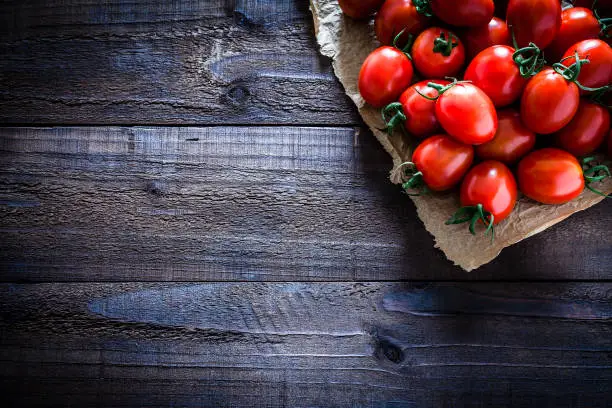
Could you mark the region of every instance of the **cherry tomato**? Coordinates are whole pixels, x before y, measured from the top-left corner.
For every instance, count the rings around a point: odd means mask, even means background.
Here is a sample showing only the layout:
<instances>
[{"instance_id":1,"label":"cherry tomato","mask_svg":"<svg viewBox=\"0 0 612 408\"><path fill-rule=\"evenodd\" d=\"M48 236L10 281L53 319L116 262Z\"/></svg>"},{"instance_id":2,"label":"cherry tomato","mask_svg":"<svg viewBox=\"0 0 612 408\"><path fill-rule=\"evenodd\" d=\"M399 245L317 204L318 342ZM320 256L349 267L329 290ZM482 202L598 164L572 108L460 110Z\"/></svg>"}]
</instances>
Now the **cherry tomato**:
<instances>
[{"instance_id":1,"label":"cherry tomato","mask_svg":"<svg viewBox=\"0 0 612 408\"><path fill-rule=\"evenodd\" d=\"M545 148L532 152L523 158L518 166L518 182L520 190L528 197L543 204L562 204L570 201L578 196L584 190L585 184L582 167L578 161L572 154L556 148Z\"/></svg>"},{"instance_id":2,"label":"cherry tomato","mask_svg":"<svg viewBox=\"0 0 612 408\"><path fill-rule=\"evenodd\" d=\"M375 30L377 38L382 44L387 45L391 44L395 36L399 34L402 30L406 30L398 42L403 46L408 40L410 34L416 35L429 26L429 19L417 11L413 0L386 0L378 12L375 19Z\"/></svg>"},{"instance_id":3,"label":"cherry tomato","mask_svg":"<svg viewBox=\"0 0 612 408\"><path fill-rule=\"evenodd\" d=\"M435 114L435 108L436 102L422 97L419 93L432 97L437 96L437 91L427 85L430 81L441 85L448 85L450 82L443 80L433 80L431 81L426 80L414 84L410 87L400 96L399 101L402 105L403 112L406 117L404 124L407 131L414 136L421 138L431 135L441 129Z\"/></svg>"},{"instance_id":4,"label":"cherry tomato","mask_svg":"<svg viewBox=\"0 0 612 408\"><path fill-rule=\"evenodd\" d=\"M368 17L373 14L380 8L382 4L385 0L339 0L339 4L344 14L355 19L364 19Z\"/></svg>"},{"instance_id":5,"label":"cherry tomato","mask_svg":"<svg viewBox=\"0 0 612 408\"><path fill-rule=\"evenodd\" d=\"M481 203L484 210L490 213L493 217L493 223L497 224L509 216L514 207L517 199L518 193L516 180L508 167L504 164L498 161L492 160L487 160L473 167L467 174L462 183L460 193L460 201L462 206L476 206Z\"/></svg>"},{"instance_id":6,"label":"cherry tomato","mask_svg":"<svg viewBox=\"0 0 612 408\"><path fill-rule=\"evenodd\" d=\"M415 67L424 77L431 78L435 78L454 77L461 69L465 61L465 51L462 43L455 34L450 31L436 27L432 27L422 32L416 39L413 44L411 53Z\"/></svg>"},{"instance_id":7,"label":"cherry tomato","mask_svg":"<svg viewBox=\"0 0 612 408\"><path fill-rule=\"evenodd\" d=\"M485 160L497 160L505 163L509 165L514 163L524 156L534 148L536 141L536 135L522 123L519 112L513 109L506 109L498 112L498 129L493 140L480 145L475 148L477 156Z\"/></svg>"},{"instance_id":8,"label":"cherry tomato","mask_svg":"<svg viewBox=\"0 0 612 408\"><path fill-rule=\"evenodd\" d=\"M440 95L436 103L436 116L442 127L450 136L463 143L476 145L484 143L493 139L497 130L498 122L495 108L491 100L482 90L470 83L457 83Z\"/></svg>"},{"instance_id":9,"label":"cherry tomato","mask_svg":"<svg viewBox=\"0 0 612 408\"><path fill-rule=\"evenodd\" d=\"M431 9L436 16L446 23L455 26L467 27L479 26L487 24L493 16L494 10L494 5L493 0L431 0Z\"/></svg>"},{"instance_id":10,"label":"cherry tomato","mask_svg":"<svg viewBox=\"0 0 612 408\"><path fill-rule=\"evenodd\" d=\"M468 66L464 75L464 79L471 82L478 87L488 95L496 107L501 107L509 105L516 101L521 95L528 81L527 79L522 77L520 73L519 68L513 60L514 48L503 45L499 45L485 49L476 56Z\"/></svg>"},{"instance_id":11,"label":"cherry tomato","mask_svg":"<svg viewBox=\"0 0 612 408\"><path fill-rule=\"evenodd\" d=\"M487 25L480 26L471 28L465 32L462 38L468 59L472 59L480 52L485 49L494 45L510 45L510 36L508 28L505 22L497 17L493 17Z\"/></svg>"},{"instance_id":12,"label":"cherry tomato","mask_svg":"<svg viewBox=\"0 0 612 408\"><path fill-rule=\"evenodd\" d=\"M610 128L610 114L607 109L600 105L585 99L581 99L577 113L569 124L555 134L555 139L558 146L563 149L576 156L584 156L592 153L602 145Z\"/></svg>"},{"instance_id":13,"label":"cherry tomato","mask_svg":"<svg viewBox=\"0 0 612 408\"><path fill-rule=\"evenodd\" d=\"M536 133L543 134L553 133L561 129L569 123L577 111L580 100L579 91L576 84L567 80L550 67L541 71L529 80L523 92L521 99L521 119L528 128Z\"/></svg>"},{"instance_id":14,"label":"cherry tomato","mask_svg":"<svg viewBox=\"0 0 612 408\"><path fill-rule=\"evenodd\" d=\"M360 93L366 102L375 107L382 107L392 102L397 100L402 91L406 89L412 80L413 70L412 64L409 58L401 51L393 47L388 46L384 46L376 49L368 56L362 66L360 71L358 84Z\"/></svg>"},{"instance_id":15,"label":"cherry tomato","mask_svg":"<svg viewBox=\"0 0 612 408\"><path fill-rule=\"evenodd\" d=\"M513 33L520 48L526 46L532 42L542 49L546 48L554 39L561 25L561 5L559 0L510 0L507 9L507 24Z\"/></svg>"},{"instance_id":16,"label":"cherry tomato","mask_svg":"<svg viewBox=\"0 0 612 408\"><path fill-rule=\"evenodd\" d=\"M463 144L456 141L446 135L440 134L425 139L415 150L412 157L412 161L418 171L422 173L425 184L433 191L445 191L457 185L472 165L474 157L474 151L472 146Z\"/></svg>"},{"instance_id":17,"label":"cherry tomato","mask_svg":"<svg viewBox=\"0 0 612 408\"><path fill-rule=\"evenodd\" d=\"M548 60L554 62L559 61L570 47L582 40L598 38L600 30L599 22L590 9L579 7L574 7L562 11L562 20L560 28L552 43L546 48L545 53Z\"/></svg>"},{"instance_id":18,"label":"cherry tomato","mask_svg":"<svg viewBox=\"0 0 612 408\"><path fill-rule=\"evenodd\" d=\"M598 39L584 40L575 44L568 49L563 56L563 58L574 56L577 50L580 59L588 59L589 63L582 66L577 80L584 86L592 88L596 88L604 86L612 82L612 48L606 43ZM575 63L575 58L569 58L563 62L564 65L569 66Z\"/></svg>"}]
</instances>

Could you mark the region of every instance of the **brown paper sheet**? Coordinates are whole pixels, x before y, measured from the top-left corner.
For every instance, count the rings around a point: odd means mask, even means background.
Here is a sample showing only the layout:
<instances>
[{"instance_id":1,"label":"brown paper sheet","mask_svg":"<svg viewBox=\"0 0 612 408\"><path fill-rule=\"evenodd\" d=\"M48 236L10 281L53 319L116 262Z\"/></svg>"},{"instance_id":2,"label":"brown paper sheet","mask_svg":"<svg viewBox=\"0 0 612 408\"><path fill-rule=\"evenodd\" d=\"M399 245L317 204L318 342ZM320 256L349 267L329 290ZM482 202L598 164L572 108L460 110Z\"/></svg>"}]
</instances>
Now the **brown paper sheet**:
<instances>
[{"instance_id":1,"label":"brown paper sheet","mask_svg":"<svg viewBox=\"0 0 612 408\"><path fill-rule=\"evenodd\" d=\"M459 206L457 193L439 194L422 197L411 197L426 228L435 237L435 246L443 251L448 259L467 271L473 270L497 257L502 249L538 233L570 216L574 213L589 208L605 198L586 190L577 199L567 204L555 206L542 205L524 197L520 199L511 216L497 225L495 242L491 243L490 237L479 234L473 236L468 232L466 224L446 226L445 222ZM371 23L356 21L343 16L336 0L311 0L311 9L314 19L317 40L322 54L332 58L335 73L344 87L347 94L357 106L361 115L376 137L393 158L394 168L411 158L411 144L398 132L391 137L386 133L378 130L384 127L379 110L366 105L358 91L358 75L362 63L370 52L379 45L375 39ZM598 189L607 193L612 192L612 180L597 184ZM397 184L401 182L399 171L391 170L391 181Z\"/></svg>"}]
</instances>

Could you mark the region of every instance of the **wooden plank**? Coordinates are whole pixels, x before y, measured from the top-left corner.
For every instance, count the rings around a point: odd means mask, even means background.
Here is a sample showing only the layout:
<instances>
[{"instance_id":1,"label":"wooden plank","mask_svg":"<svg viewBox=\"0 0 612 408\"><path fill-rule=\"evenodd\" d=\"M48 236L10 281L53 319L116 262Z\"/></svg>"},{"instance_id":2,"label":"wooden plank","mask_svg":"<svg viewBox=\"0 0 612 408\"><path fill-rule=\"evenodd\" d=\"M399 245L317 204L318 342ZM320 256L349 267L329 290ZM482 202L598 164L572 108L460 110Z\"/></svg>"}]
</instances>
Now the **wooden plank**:
<instances>
[{"instance_id":1,"label":"wooden plank","mask_svg":"<svg viewBox=\"0 0 612 408\"><path fill-rule=\"evenodd\" d=\"M86 0L37 0L25 2L16 0L0 2L0 122L15 124L39 123L86 124L346 124L360 123L356 110L333 75L329 60L318 55L307 1L246 0L182 1L155 0L143 2L114 0L101 2Z\"/></svg>"},{"instance_id":2,"label":"wooden plank","mask_svg":"<svg viewBox=\"0 0 612 408\"><path fill-rule=\"evenodd\" d=\"M475 273L468 275L445 260L420 222L409 199L386 180L391 161L369 132L351 128L235 127L162 128L154 127L62 127L54 128L2 128L0 136L0 280L79 281L359 280L570 279L611 279L612 252L607 230L612 220L612 204L608 201L577 215L555 227L504 251L499 259Z\"/></svg>"},{"instance_id":3,"label":"wooden plank","mask_svg":"<svg viewBox=\"0 0 612 408\"><path fill-rule=\"evenodd\" d=\"M245 283L183 284L0 284L0 382L11 406L195 406L234 407L238 406L297 407L432 407L461 406L598 408L609 406L612 377L612 283L585 284L548 282L527 284L500 283L392 284L379 283L273 284Z\"/></svg>"}]
</instances>

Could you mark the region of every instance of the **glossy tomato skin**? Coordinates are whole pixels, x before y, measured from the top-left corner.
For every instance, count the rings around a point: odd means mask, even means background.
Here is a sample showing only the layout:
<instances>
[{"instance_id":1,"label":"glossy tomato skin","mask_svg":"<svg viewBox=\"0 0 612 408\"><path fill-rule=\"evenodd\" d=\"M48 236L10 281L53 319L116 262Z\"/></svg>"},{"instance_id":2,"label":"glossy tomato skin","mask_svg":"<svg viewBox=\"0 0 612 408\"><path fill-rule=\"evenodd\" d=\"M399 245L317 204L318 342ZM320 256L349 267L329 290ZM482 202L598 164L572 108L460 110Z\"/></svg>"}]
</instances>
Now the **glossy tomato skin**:
<instances>
[{"instance_id":1,"label":"glossy tomato skin","mask_svg":"<svg viewBox=\"0 0 612 408\"><path fill-rule=\"evenodd\" d=\"M508 167L501 162L493 160L488 160L474 166L466 175L462 183L460 193L460 201L462 206L475 206L481 203L484 210L490 212L494 218L494 224L497 224L509 216L512 211L516 203L518 194L517 184L514 176Z\"/></svg>"},{"instance_id":2,"label":"glossy tomato skin","mask_svg":"<svg viewBox=\"0 0 612 408\"><path fill-rule=\"evenodd\" d=\"M472 146L459 143L448 136L443 134L439 134L428 138L418 145L413 154L412 161L415 165L418 171L422 172L424 181L429 188L434 191L445 191L457 185L472 165L474 157L474 151Z\"/></svg>"},{"instance_id":3,"label":"glossy tomato skin","mask_svg":"<svg viewBox=\"0 0 612 408\"><path fill-rule=\"evenodd\" d=\"M376 12L381 6L385 0L339 0L339 4L341 9L343 13L355 19L363 19L367 18Z\"/></svg>"},{"instance_id":4,"label":"glossy tomato skin","mask_svg":"<svg viewBox=\"0 0 612 408\"><path fill-rule=\"evenodd\" d=\"M481 89L489 96L496 107L503 107L514 103L521 95L528 81L527 79L522 77L519 70L512 57L515 51L512 47L501 45L486 48L476 56L468 66L463 79L468 80Z\"/></svg>"},{"instance_id":5,"label":"glossy tomato skin","mask_svg":"<svg viewBox=\"0 0 612 408\"><path fill-rule=\"evenodd\" d=\"M496 17L493 17L487 25L479 26L468 29L462 36L463 41L468 59L471 59L483 50L494 45L510 45L511 43L510 34L506 22Z\"/></svg>"},{"instance_id":6,"label":"glossy tomato skin","mask_svg":"<svg viewBox=\"0 0 612 408\"><path fill-rule=\"evenodd\" d=\"M403 30L406 30L404 35L400 39L400 45L404 45L408 40L408 34L417 35L422 31L429 26L429 19L418 12L412 0L386 0L378 12L375 19L375 30L378 40L384 45L390 45L393 41L394 37Z\"/></svg>"},{"instance_id":7,"label":"glossy tomato skin","mask_svg":"<svg viewBox=\"0 0 612 408\"><path fill-rule=\"evenodd\" d=\"M563 9L561 26L553 42L546 48L545 53L547 59L552 62L556 62L560 60L568 49L573 45L581 41L588 39L594 39L598 38L600 30L599 22L590 9L578 7Z\"/></svg>"},{"instance_id":8,"label":"glossy tomato skin","mask_svg":"<svg viewBox=\"0 0 612 408\"><path fill-rule=\"evenodd\" d=\"M524 124L532 131L539 134L550 134L558 131L568 124L578 110L580 99L578 87L574 83L567 80L551 68L545 68L528 81L521 98L521 118Z\"/></svg>"},{"instance_id":9,"label":"glossy tomato skin","mask_svg":"<svg viewBox=\"0 0 612 408\"><path fill-rule=\"evenodd\" d=\"M532 152L523 158L519 164L517 172L519 188L527 197L544 204L562 204L570 201L578 196L584 190L585 184L582 168L575 156L560 149L554 148L545 148Z\"/></svg>"},{"instance_id":10,"label":"glossy tomato skin","mask_svg":"<svg viewBox=\"0 0 612 408\"><path fill-rule=\"evenodd\" d=\"M561 4L559 0L510 0L508 5L506 18L508 26L511 27L517 41L519 47L525 47L531 42L535 43L539 48L543 49L552 43L561 25Z\"/></svg>"},{"instance_id":11,"label":"glossy tomato skin","mask_svg":"<svg viewBox=\"0 0 612 408\"><path fill-rule=\"evenodd\" d=\"M500 161L508 165L514 164L528 153L534 148L536 141L536 134L530 130L522 123L519 112L514 109L510 108L504 110L498 111L498 129L495 136L491 141L480 145L475 148L477 156L484 160L495 160Z\"/></svg>"},{"instance_id":12,"label":"glossy tomato skin","mask_svg":"<svg viewBox=\"0 0 612 408\"><path fill-rule=\"evenodd\" d=\"M590 63L582 65L578 80L581 84L587 87L594 88L602 87L612 82L612 48L606 43L598 39L589 39L577 43L570 47L563 56L563 58L573 56L577 50L580 59L588 59ZM562 62L564 65L569 66L575 62L575 58L570 58Z\"/></svg>"},{"instance_id":13,"label":"glossy tomato skin","mask_svg":"<svg viewBox=\"0 0 612 408\"><path fill-rule=\"evenodd\" d=\"M360 93L366 102L375 107L383 107L392 102L396 101L399 96L409 85L412 79L413 73L413 68L410 59L401 51L393 47L388 46L384 46L376 49L367 57L362 66L360 71L358 84Z\"/></svg>"},{"instance_id":14,"label":"glossy tomato skin","mask_svg":"<svg viewBox=\"0 0 612 408\"><path fill-rule=\"evenodd\" d=\"M444 22L453 26L468 27L481 26L487 24L493 16L495 7L492 0L431 0L431 7L434 14Z\"/></svg>"},{"instance_id":15,"label":"glossy tomato skin","mask_svg":"<svg viewBox=\"0 0 612 408\"><path fill-rule=\"evenodd\" d=\"M437 91L427 85L430 81L442 85L446 85L450 82L443 80L425 80L412 85L407 90L403 92L399 99L404 113L406 117L404 124L406 130L412 135L419 138L423 138L438 132L441 128L435 114L435 108L436 102L422 97L419 93L432 97L437 96Z\"/></svg>"},{"instance_id":16,"label":"glossy tomato skin","mask_svg":"<svg viewBox=\"0 0 612 408\"><path fill-rule=\"evenodd\" d=\"M596 151L604 142L607 134L610 128L610 114L607 109L600 105L583 98L580 102L578 110L571 122L554 135L557 146L578 157L588 155Z\"/></svg>"},{"instance_id":17,"label":"glossy tomato skin","mask_svg":"<svg viewBox=\"0 0 612 408\"><path fill-rule=\"evenodd\" d=\"M491 100L482 90L470 83L458 83L440 96L436 104L436 116L442 127L449 135L462 143L476 145L488 142L494 138L498 125L496 110Z\"/></svg>"},{"instance_id":18,"label":"glossy tomato skin","mask_svg":"<svg viewBox=\"0 0 612 408\"><path fill-rule=\"evenodd\" d=\"M465 61L465 50L462 41L452 32L448 30L436 27L431 27L423 32L416 38L412 47L411 53L415 68L426 78L439 78L452 77L456 76L463 66ZM434 41L439 37L442 32L447 40L451 34L458 45L452 49L449 56L445 56L439 52L434 52Z\"/></svg>"}]
</instances>

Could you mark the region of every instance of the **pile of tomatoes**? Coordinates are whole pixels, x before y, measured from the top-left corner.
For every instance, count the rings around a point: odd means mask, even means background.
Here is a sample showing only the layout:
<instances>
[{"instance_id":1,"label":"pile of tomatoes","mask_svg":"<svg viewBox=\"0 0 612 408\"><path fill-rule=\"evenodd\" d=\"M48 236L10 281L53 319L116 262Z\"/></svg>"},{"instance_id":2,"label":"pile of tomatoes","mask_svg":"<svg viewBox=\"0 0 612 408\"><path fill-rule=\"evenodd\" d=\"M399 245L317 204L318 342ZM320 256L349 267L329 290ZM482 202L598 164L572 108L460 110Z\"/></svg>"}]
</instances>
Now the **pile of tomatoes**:
<instances>
[{"instance_id":1,"label":"pile of tomatoes","mask_svg":"<svg viewBox=\"0 0 612 408\"><path fill-rule=\"evenodd\" d=\"M607 167L590 156L602 148L612 158L612 136L609 107L612 78L612 17L612 0L574 0L574 7L563 8L560 0L339 0L340 6L349 17L360 19L374 17L375 33L382 46L374 50L363 63L359 77L359 91L367 104L380 109L388 131L402 130L418 141L411 162L404 164L405 188L409 194L422 194L428 191L447 191L459 186L461 207L446 223L469 222L472 234L480 221L489 232L513 211L519 192L540 203L552 205L566 203L581 194L585 187L599 193L591 184L611 176Z\"/></svg>"}]
</instances>

